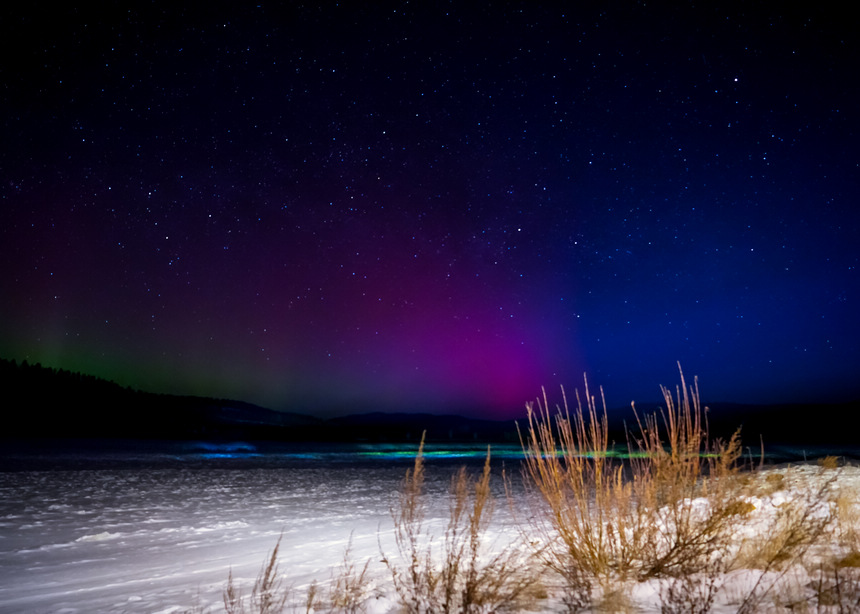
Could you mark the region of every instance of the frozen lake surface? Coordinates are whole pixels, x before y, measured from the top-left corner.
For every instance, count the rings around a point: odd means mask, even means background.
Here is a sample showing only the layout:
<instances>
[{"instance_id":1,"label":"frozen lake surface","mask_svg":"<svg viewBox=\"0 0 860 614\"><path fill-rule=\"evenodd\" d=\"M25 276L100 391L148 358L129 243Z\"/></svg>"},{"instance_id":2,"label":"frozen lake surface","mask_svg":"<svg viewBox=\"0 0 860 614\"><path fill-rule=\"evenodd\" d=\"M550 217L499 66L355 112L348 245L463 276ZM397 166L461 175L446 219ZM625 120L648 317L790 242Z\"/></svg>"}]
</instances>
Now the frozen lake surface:
<instances>
[{"instance_id":1,"label":"frozen lake surface","mask_svg":"<svg viewBox=\"0 0 860 614\"><path fill-rule=\"evenodd\" d=\"M326 581L341 561L351 537L353 558L361 563L372 557L374 569L379 558L379 543L393 551L389 510L406 470L411 466L418 446L297 446L260 450L249 445L164 444L146 449L120 446L87 453L74 450L6 455L0 477L0 612L148 612L181 612L197 604L218 610L229 570L247 590L281 533L281 569L299 590L313 580ZM427 446L427 492L443 494L454 470L465 463L480 469L485 448ZM494 449L494 468L500 469L503 462L518 464L518 447ZM442 505L430 515L441 522L448 510ZM501 494L502 482L498 476L494 485ZM505 505L499 505L499 517L505 517Z\"/></svg>"},{"instance_id":2,"label":"frozen lake surface","mask_svg":"<svg viewBox=\"0 0 860 614\"><path fill-rule=\"evenodd\" d=\"M390 509L406 471L412 466L418 445L282 446L259 447L246 444L163 443L149 444L113 442L96 449L5 449L0 459L0 613L179 613L192 609L222 611L222 594L229 571L247 595L266 557L281 535L280 568L299 595L314 579L324 585L338 568L351 539L351 558L360 565L370 559L371 581L383 586L390 577L380 561L380 548L394 555ZM481 447L428 445L425 449L428 499L432 504L427 523L440 536L448 515L446 493L452 474L464 464L478 472L487 450ZM500 475L503 466L514 476L513 485L518 488L519 445L493 446L494 489L499 498L490 537L503 540L515 534ZM849 466L839 482L860 492L860 471ZM378 614L393 611L393 602L382 599L370 604L369 611ZM824 455L826 449L783 451L797 459ZM651 590L642 603L654 600Z\"/></svg>"}]
</instances>

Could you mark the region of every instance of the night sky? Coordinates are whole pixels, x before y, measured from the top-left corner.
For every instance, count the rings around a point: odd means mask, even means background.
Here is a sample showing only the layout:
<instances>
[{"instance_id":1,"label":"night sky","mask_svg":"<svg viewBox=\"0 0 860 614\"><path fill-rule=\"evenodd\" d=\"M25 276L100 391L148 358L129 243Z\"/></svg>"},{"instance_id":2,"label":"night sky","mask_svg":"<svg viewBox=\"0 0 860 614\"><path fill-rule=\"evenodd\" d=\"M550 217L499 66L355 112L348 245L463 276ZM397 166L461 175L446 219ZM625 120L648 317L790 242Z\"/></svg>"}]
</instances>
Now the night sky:
<instances>
[{"instance_id":1,"label":"night sky","mask_svg":"<svg viewBox=\"0 0 860 614\"><path fill-rule=\"evenodd\" d=\"M705 400L765 403L860 399L860 257L858 37L855 22L826 3L743 3L628 3L446 2L261 4L207 3L201 9L157 2L92 10L19 3L0 9L0 357L98 375L143 390L230 398L325 416L371 410L453 412L499 419L523 414L524 403L547 389L603 385L610 407L657 401L660 384L676 385L678 360L688 377L697 374Z\"/></svg>"}]
</instances>

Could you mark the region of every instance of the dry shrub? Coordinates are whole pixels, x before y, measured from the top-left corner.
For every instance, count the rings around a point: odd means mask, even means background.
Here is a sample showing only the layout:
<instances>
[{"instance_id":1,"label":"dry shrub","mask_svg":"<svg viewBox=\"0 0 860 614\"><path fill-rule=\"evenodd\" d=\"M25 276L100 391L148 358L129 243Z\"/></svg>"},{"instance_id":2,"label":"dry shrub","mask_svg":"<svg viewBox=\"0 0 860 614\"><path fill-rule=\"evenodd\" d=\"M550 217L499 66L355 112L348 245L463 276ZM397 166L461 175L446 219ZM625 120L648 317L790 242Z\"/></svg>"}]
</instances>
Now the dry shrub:
<instances>
[{"instance_id":1,"label":"dry shrub","mask_svg":"<svg viewBox=\"0 0 860 614\"><path fill-rule=\"evenodd\" d=\"M836 519L836 536L840 545L848 552L860 552L860 497L854 488L841 488L834 498L834 504Z\"/></svg>"},{"instance_id":2,"label":"dry shrub","mask_svg":"<svg viewBox=\"0 0 860 614\"><path fill-rule=\"evenodd\" d=\"M250 607L250 611L256 614L280 614L283 610L290 593L289 587L285 587L279 573L278 554L282 536L278 541L264 563L255 581L248 603ZM227 584L223 593L223 600L227 614L243 614L247 612L244 599L239 588L235 586L231 570L229 574Z\"/></svg>"},{"instance_id":3,"label":"dry shrub","mask_svg":"<svg viewBox=\"0 0 860 614\"><path fill-rule=\"evenodd\" d=\"M352 539L350 538L338 573L333 577L329 590L329 603L331 611L346 614L357 614L364 611L364 607L372 592L368 577L369 557L362 566L358 566L352 558ZM317 609L312 589L308 595L308 609L312 608Z\"/></svg>"},{"instance_id":4,"label":"dry shrub","mask_svg":"<svg viewBox=\"0 0 860 614\"><path fill-rule=\"evenodd\" d=\"M836 476L820 482L817 488L799 490L788 500L778 505L771 521L765 526L761 526L755 535L745 541L737 556L733 566L736 568L759 569L766 571L783 570L795 563L799 563L808 550L822 538L834 519L828 499Z\"/></svg>"},{"instance_id":5,"label":"dry shrub","mask_svg":"<svg viewBox=\"0 0 860 614\"><path fill-rule=\"evenodd\" d=\"M817 596L815 577L804 568L794 568L782 576L771 590L770 602L767 606L763 603L756 603L760 610L772 612L791 612L795 614L809 614L817 611L820 601ZM739 604L743 602L743 596L739 596L735 603Z\"/></svg>"},{"instance_id":6,"label":"dry shrub","mask_svg":"<svg viewBox=\"0 0 860 614\"><path fill-rule=\"evenodd\" d=\"M528 407L528 430L520 435L525 456L524 473L526 487L534 494L535 505L524 531L538 536L537 543L546 548L537 552L547 565L567 582L572 612L585 606L595 582L641 580L657 577L682 577L696 574L705 578L703 587L683 588L691 595L711 592L708 577L721 573L731 535L747 510L741 497L741 480L737 480L741 450L737 433L726 444L709 439L697 384L688 389L681 372L681 384L674 395L664 387L665 410L642 419L634 412L639 433L627 436L629 461L625 464L611 457L605 400L600 411L585 382L585 406L576 392L576 407L572 412L566 403L552 416L546 398ZM684 587L678 583L672 595Z\"/></svg>"},{"instance_id":7,"label":"dry shrub","mask_svg":"<svg viewBox=\"0 0 860 614\"><path fill-rule=\"evenodd\" d=\"M631 614L637 610L631 599L629 583L621 582L605 582L599 591L599 595L594 604L596 612L603 614Z\"/></svg>"},{"instance_id":8,"label":"dry shrub","mask_svg":"<svg viewBox=\"0 0 860 614\"><path fill-rule=\"evenodd\" d=\"M358 614L364 611L366 603L370 596L371 590L367 575L369 559L360 567L353 560L351 554L351 539L345 551L340 569L333 575L326 600L315 580L309 585L301 604L287 604L294 591L290 586L284 584L279 569L279 552L281 537L273 549L268 555L256 579L250 595L246 598L235 584L231 570L222 597L227 614L280 614L286 610L292 612L302 611L308 614L312 612L329 612L333 614Z\"/></svg>"},{"instance_id":9,"label":"dry shrub","mask_svg":"<svg viewBox=\"0 0 860 614\"><path fill-rule=\"evenodd\" d=\"M834 519L829 499L832 487L836 479L835 475L819 482L816 488L804 488L797 491L790 500L784 502L778 506L772 519L764 526L760 527L755 536L745 542L737 554L734 567L759 570L756 581L748 592L739 600L738 613L749 614L760 611L765 600L770 596L778 601L780 592L786 592L784 579L789 572L803 565L808 551L826 537ZM818 577L825 578L823 568Z\"/></svg>"},{"instance_id":10,"label":"dry shrub","mask_svg":"<svg viewBox=\"0 0 860 614\"><path fill-rule=\"evenodd\" d=\"M528 432L521 435L525 457L524 471L526 488L540 497L540 504L531 511L529 533L538 536L537 544L548 547L539 552L549 567L557 572L576 591L590 592L591 586L577 586L589 582L592 576L605 576L615 573L625 575L633 565L638 552L653 530L635 503L634 489L642 484L624 479L622 465L611 459L605 406L602 414L598 413L595 400L589 394L586 380L586 406L584 410L577 390L577 408L571 416L565 397L564 408L551 417L546 396L536 406L528 405Z\"/></svg>"},{"instance_id":11,"label":"dry shrub","mask_svg":"<svg viewBox=\"0 0 860 614\"><path fill-rule=\"evenodd\" d=\"M842 485L830 499L833 516L832 535L828 533L825 538L832 550L832 558L828 561L819 563L817 573L814 580L810 585L814 593L814 599L819 611L826 610L842 614L853 613L860 613L860 525L860 509L858 509L858 496L856 490ZM828 483L833 483L835 479L831 478Z\"/></svg>"},{"instance_id":12,"label":"dry shrub","mask_svg":"<svg viewBox=\"0 0 860 614\"><path fill-rule=\"evenodd\" d=\"M860 572L856 569L842 569L837 565L819 564L819 567L809 568L795 573L787 582L783 582L774 592L772 601L774 608L769 609L773 611L790 612L796 614L823 613L844 614L860 614ZM749 609L744 611L754 611Z\"/></svg>"},{"instance_id":13,"label":"dry shrub","mask_svg":"<svg viewBox=\"0 0 860 614\"><path fill-rule=\"evenodd\" d=\"M829 455L816 460L817 465L822 469L827 470L831 470L839 468L839 459L835 456Z\"/></svg>"},{"instance_id":14,"label":"dry shrub","mask_svg":"<svg viewBox=\"0 0 860 614\"><path fill-rule=\"evenodd\" d=\"M759 494L763 496L770 495L785 488L785 474L774 471L770 471L765 474L764 483L763 485L757 485Z\"/></svg>"},{"instance_id":15,"label":"dry shrub","mask_svg":"<svg viewBox=\"0 0 860 614\"><path fill-rule=\"evenodd\" d=\"M720 561L715 561L713 569L703 569L700 573L675 576L667 579L660 585L658 593L661 614L705 614L709 612L723 583L722 576L722 566Z\"/></svg>"},{"instance_id":16,"label":"dry shrub","mask_svg":"<svg viewBox=\"0 0 860 614\"><path fill-rule=\"evenodd\" d=\"M408 471L402 483L397 506L392 509L395 542L399 560L394 560L382 552L383 562L390 572L395 590L406 611L412 614L451 613L474 614L513 606L536 581L523 555L512 546L505 546L490 553L485 544L486 531L492 517L494 502L490 489L490 454L489 449L481 476L474 481L463 467L452 479L450 490L449 516L439 555L434 550L434 538L425 525L426 507L422 498L424 489L423 438L412 470Z\"/></svg>"},{"instance_id":17,"label":"dry shrub","mask_svg":"<svg viewBox=\"0 0 860 614\"><path fill-rule=\"evenodd\" d=\"M815 603L818 611L838 612L840 614L856 613L860 612L860 572L854 568L842 568L838 564L829 566L821 565L809 586L813 594L809 601Z\"/></svg>"}]
</instances>

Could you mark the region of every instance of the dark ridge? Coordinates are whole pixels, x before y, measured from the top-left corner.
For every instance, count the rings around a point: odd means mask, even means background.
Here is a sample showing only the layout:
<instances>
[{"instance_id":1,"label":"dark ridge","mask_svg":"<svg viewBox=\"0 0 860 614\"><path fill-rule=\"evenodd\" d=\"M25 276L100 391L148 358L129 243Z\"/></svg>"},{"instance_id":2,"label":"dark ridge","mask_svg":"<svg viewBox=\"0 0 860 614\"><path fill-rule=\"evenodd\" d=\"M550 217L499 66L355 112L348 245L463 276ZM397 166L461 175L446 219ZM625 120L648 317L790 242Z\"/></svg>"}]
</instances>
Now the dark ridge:
<instances>
[{"instance_id":1,"label":"dark ridge","mask_svg":"<svg viewBox=\"0 0 860 614\"><path fill-rule=\"evenodd\" d=\"M304 414L275 411L244 402L211 398L150 393L122 387L111 381L74 372L0 359L0 383L4 396L2 437L6 439L66 438L205 439L276 439L281 440L302 439L308 429L313 430L324 421Z\"/></svg>"},{"instance_id":2,"label":"dark ridge","mask_svg":"<svg viewBox=\"0 0 860 614\"><path fill-rule=\"evenodd\" d=\"M142 392L94 376L0 359L0 383L4 400L2 404L3 427L0 436L4 440L58 439L219 440L370 442L392 442L417 441L425 431L428 441L485 442L515 442L519 439L516 422L475 419L457 415L436 415L424 413L361 413L326 420L301 413L275 411L240 401ZM860 402L837 404L748 405L733 403L709 403L707 415L711 437L727 439L740 427L744 447L758 450L763 440L765 447L795 445L856 446L857 438L849 426L860 410ZM609 411L610 441L623 445L627 440L626 432L638 430L630 407ZM656 404L640 413L660 412ZM519 425L525 427L525 414Z\"/></svg>"}]
</instances>

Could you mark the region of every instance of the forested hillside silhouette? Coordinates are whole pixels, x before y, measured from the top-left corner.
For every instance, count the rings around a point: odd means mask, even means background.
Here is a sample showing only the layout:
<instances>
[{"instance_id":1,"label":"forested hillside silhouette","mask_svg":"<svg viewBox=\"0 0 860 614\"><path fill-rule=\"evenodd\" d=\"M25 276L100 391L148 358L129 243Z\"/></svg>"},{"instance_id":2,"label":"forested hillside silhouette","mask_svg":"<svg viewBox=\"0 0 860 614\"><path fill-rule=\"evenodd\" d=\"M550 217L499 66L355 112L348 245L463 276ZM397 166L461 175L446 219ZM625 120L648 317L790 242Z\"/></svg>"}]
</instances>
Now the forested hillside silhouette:
<instances>
[{"instance_id":1,"label":"forested hillside silhouette","mask_svg":"<svg viewBox=\"0 0 860 614\"><path fill-rule=\"evenodd\" d=\"M144 392L90 375L0 358L0 413L2 417L0 439L72 438L197 439L303 441L345 441L380 442L417 440L425 430L428 441L477 442L518 441L515 421L480 420L460 415L441 415L363 411L327 420L301 413L275 411L240 401ZM750 450L782 444L857 445L856 430L848 426L860 410L860 402L836 404L800 404L754 405L731 403L711 403L707 415L712 436L727 438L740 426L744 447ZM612 440L624 446L626 431L633 416L629 407L609 409L609 427ZM644 412L661 411L658 405L636 404Z\"/></svg>"},{"instance_id":2,"label":"forested hillside silhouette","mask_svg":"<svg viewBox=\"0 0 860 614\"><path fill-rule=\"evenodd\" d=\"M0 358L0 385L2 389L3 438L39 438L52 437L98 438L113 437L186 439L193 438L222 438L288 439L292 436L306 437L304 430L322 422L315 418L298 414L274 411L239 401L149 393L121 386L113 382L90 375Z\"/></svg>"},{"instance_id":3,"label":"forested hillside silhouette","mask_svg":"<svg viewBox=\"0 0 860 614\"><path fill-rule=\"evenodd\" d=\"M363 413L327 420L300 413L275 411L239 401L199 397L149 393L122 386L95 376L0 358L0 385L3 390L1 439L81 438L86 439L122 438L147 439L173 439L380 442L418 440L424 431L428 441L516 441L516 429L513 421L478 420L465 417L404 413Z\"/></svg>"}]
</instances>

